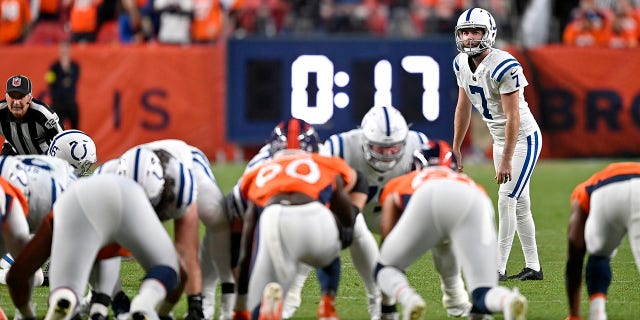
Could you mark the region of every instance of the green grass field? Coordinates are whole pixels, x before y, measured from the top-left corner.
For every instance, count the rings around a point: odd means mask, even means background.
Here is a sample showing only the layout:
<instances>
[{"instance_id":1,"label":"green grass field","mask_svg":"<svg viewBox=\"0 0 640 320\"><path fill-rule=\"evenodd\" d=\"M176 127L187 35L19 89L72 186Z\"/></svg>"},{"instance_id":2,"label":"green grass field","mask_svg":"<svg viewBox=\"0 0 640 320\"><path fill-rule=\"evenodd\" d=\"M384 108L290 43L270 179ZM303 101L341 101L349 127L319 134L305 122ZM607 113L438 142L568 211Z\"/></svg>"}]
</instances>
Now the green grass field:
<instances>
[{"instance_id":1,"label":"green grass field","mask_svg":"<svg viewBox=\"0 0 640 320\"><path fill-rule=\"evenodd\" d=\"M539 255L545 276L545 281L526 282L510 281L500 283L510 287L518 286L523 294L529 299L528 319L562 319L566 316L567 306L564 290L564 265L566 257L566 227L569 215L569 196L575 185L613 160L541 160L533 175L531 185L531 195L532 209L536 223ZM607 306L609 319L635 319L640 317L640 279L626 237L612 263L613 279L609 293ZM367 319L366 300L363 286L350 260L348 253L343 251L343 275L336 308L343 319ZM427 319L446 319L446 314L440 302L441 297L438 278L433 268L430 255L426 254L407 271L412 284L426 300L428 310ZM303 292L303 303L295 318L300 319L314 319L319 296L317 283L314 276L310 276ZM466 173L485 187L495 203L497 186L493 181L493 168L489 163L477 165L467 165ZM231 188L243 170L243 165L214 166L214 172L222 188L226 192ZM137 290L137 286L142 275L140 267L132 260L123 264L123 284L127 293L133 295ZM525 265L519 243L516 237L508 266L508 274L515 274ZM38 288L35 293L35 300L38 314L41 318L46 311L48 288ZM10 318L14 315L14 309L5 287L0 287L0 303ZM183 299L176 309L175 314L179 319L183 315L186 304ZM586 292L583 285L583 316L587 316L588 306Z\"/></svg>"}]
</instances>

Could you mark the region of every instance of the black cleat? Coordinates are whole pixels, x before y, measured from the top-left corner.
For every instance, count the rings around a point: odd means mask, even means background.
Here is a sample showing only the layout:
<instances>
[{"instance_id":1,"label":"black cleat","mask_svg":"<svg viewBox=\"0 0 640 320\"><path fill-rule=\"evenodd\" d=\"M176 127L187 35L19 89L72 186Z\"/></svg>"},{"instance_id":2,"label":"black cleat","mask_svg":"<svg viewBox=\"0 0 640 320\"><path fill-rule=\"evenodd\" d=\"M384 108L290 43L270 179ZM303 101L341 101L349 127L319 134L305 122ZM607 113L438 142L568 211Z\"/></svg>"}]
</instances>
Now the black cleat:
<instances>
[{"instance_id":1,"label":"black cleat","mask_svg":"<svg viewBox=\"0 0 640 320\"><path fill-rule=\"evenodd\" d=\"M504 273L506 274L501 274L498 270L498 280L501 281L508 281L506 280L511 279L511 277L507 277L506 272Z\"/></svg>"},{"instance_id":2,"label":"black cleat","mask_svg":"<svg viewBox=\"0 0 640 320\"><path fill-rule=\"evenodd\" d=\"M111 302L111 307L115 316L117 317L118 315L129 312L130 310L130 304L131 302L129 298L123 291L119 291L114 297Z\"/></svg>"},{"instance_id":3,"label":"black cleat","mask_svg":"<svg viewBox=\"0 0 640 320\"><path fill-rule=\"evenodd\" d=\"M540 271L536 271L530 268L526 267L521 271L521 272L515 275L508 277L508 279L519 280L523 281L530 280L543 280L543 272L541 268Z\"/></svg>"},{"instance_id":4,"label":"black cleat","mask_svg":"<svg viewBox=\"0 0 640 320\"><path fill-rule=\"evenodd\" d=\"M42 267L43 277L44 277L42 285L44 287L48 287L49 285L49 269L50 261L47 261Z\"/></svg>"},{"instance_id":5,"label":"black cleat","mask_svg":"<svg viewBox=\"0 0 640 320\"><path fill-rule=\"evenodd\" d=\"M147 317L145 313L140 311L139 311L132 313L132 319L135 320L147 320Z\"/></svg>"},{"instance_id":6,"label":"black cleat","mask_svg":"<svg viewBox=\"0 0 640 320\"><path fill-rule=\"evenodd\" d=\"M103 315L99 313L95 313L90 316L90 320L108 320L108 318Z\"/></svg>"}]
</instances>

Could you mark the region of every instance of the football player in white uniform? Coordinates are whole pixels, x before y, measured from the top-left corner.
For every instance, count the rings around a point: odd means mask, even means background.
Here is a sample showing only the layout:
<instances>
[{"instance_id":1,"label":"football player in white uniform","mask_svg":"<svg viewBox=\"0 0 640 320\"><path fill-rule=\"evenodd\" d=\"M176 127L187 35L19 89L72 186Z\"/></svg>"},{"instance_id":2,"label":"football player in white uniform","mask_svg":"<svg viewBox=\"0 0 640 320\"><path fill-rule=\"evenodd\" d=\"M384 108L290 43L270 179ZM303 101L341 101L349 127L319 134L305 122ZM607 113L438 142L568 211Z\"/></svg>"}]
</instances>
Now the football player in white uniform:
<instances>
[{"instance_id":1,"label":"football player in white uniform","mask_svg":"<svg viewBox=\"0 0 640 320\"><path fill-rule=\"evenodd\" d=\"M186 212L179 220L176 231L176 246L189 274L185 289L188 300L188 312L186 316L190 319L202 319L201 271L198 256L198 215L207 226L221 219L226 223L222 202L223 197L210 170L208 161L202 152L180 140L169 139L155 141L140 145L131 149L121 156L117 166L113 161L108 161L96 170L96 174L115 173L127 176L136 180L134 167L151 165L147 163L142 163L133 152L142 149L166 153L171 157L177 159L180 165L189 176L179 176L174 182L176 187L185 191L176 193L179 197L180 206L173 208L164 208L169 212L177 210L185 210ZM105 273L105 281L97 286L101 288L114 288L109 279L114 279L119 282L117 277L107 276L108 268L104 267L101 272ZM116 284L116 292L113 292L114 301L119 298L126 305L126 296ZM160 311L160 315L166 315L174 306L166 303ZM127 306L114 306L114 312L122 310L126 311ZM184 189L187 182L193 180L192 190ZM112 291L102 289L100 293L110 296ZM125 163L129 169L123 171L123 163ZM200 191L205 193L201 196Z\"/></svg>"},{"instance_id":2,"label":"football player in white uniform","mask_svg":"<svg viewBox=\"0 0 640 320\"><path fill-rule=\"evenodd\" d=\"M50 304L45 319L70 319L74 314L89 277L95 259L111 256L113 251L105 251L104 248L114 248L117 253L121 252L120 245L128 249L147 272L137 295L130 304L134 319L157 318L155 309L171 291L181 289L178 275L180 271L178 255L161 221L180 217L161 214L165 211L155 211L141 186L130 179L110 174L104 174L81 179L67 190L55 203L52 213L41 224L33 239L18 257L7 278L15 305L28 305L29 297L23 293L24 273L31 270L51 254ZM173 205L176 198L173 188L164 188L158 202L160 206ZM139 232L142 225L145 232Z\"/></svg>"},{"instance_id":3,"label":"football player in white uniform","mask_svg":"<svg viewBox=\"0 0 640 320\"><path fill-rule=\"evenodd\" d=\"M121 201L134 201L129 204L138 208L150 206L155 212L153 221L174 219L175 241L169 245L178 249L179 254L183 255L182 248L190 249L196 255L197 249L188 247L195 243L191 237L195 232L197 236L197 215L187 217L188 213L187 209L196 197L196 188L193 182L192 173L181 161L164 150L157 150L137 147L131 149L121 156L117 162L109 161L107 170L96 170L105 175L119 174L133 180L142 186L147 199L147 204L127 198ZM21 263L21 267L10 271L7 280L15 288L22 288L26 272L33 269L33 264L48 256L48 248L52 248L52 257L56 256L56 243L57 233L54 232L53 249L51 245L51 222L46 226L41 225L37 235L38 242L31 241L28 246L34 246L33 252L23 257L18 257L15 262L16 266ZM83 269L77 273L60 271L72 268L65 264L71 257L67 254L60 253L61 260L66 269L60 269L56 272L52 263L52 277L51 281L52 295L54 291L60 291L56 299L65 300L69 303L69 309L64 311L65 317L73 314L74 307L78 302L78 297L81 293L78 285L84 282L88 276ZM109 269L100 270L99 277L95 281L90 313L92 319L106 319L108 312L109 296L113 291L118 279L119 268ZM185 268L178 283L176 294L169 296L157 309L159 315L164 316L168 315L181 293L186 284L185 279L189 264L185 259L181 259ZM123 222L122 226L105 223L101 224L101 235L117 232L118 228L129 228L133 225L127 226L128 222ZM148 246L147 239L141 243L132 243L130 237L114 236L111 241L123 240L128 244L122 243L136 255L135 249L128 246ZM12 296L17 305L27 304L29 297L20 292ZM60 283L69 283L73 281L72 292L56 290ZM90 221L97 219L93 214L74 209L71 203L69 210L87 215ZM131 311L136 312L142 306L134 299L131 303ZM115 191L129 188L119 183L113 183ZM93 200L92 206L98 206L97 213L101 212L101 201ZM65 211L64 216L71 213L54 206L56 212ZM158 232L135 232L148 236ZM111 257L115 254L100 254L99 257ZM92 188L100 183L91 183L86 188ZM87 240L87 246L92 246L97 243ZM163 251L170 255L172 250L167 251L165 242ZM146 269L149 261L140 261ZM148 226L144 223L137 223L137 229L141 225ZM87 194L79 198L92 197ZM156 311L146 309L148 313ZM54 298L51 303L56 306ZM105 244L102 238L99 243ZM76 192L85 193L81 189ZM99 268L105 260L101 260ZM109 200L114 204L118 201ZM72 250L65 250L69 252L76 252ZM56 310L49 310L55 314ZM116 276L111 272L115 270ZM150 241L155 241L151 236ZM56 229L58 225L56 217ZM196 228L190 228L194 224ZM107 181L102 183L112 183ZM119 263L114 266L119 267Z\"/></svg>"},{"instance_id":4,"label":"football player in white uniform","mask_svg":"<svg viewBox=\"0 0 640 320\"><path fill-rule=\"evenodd\" d=\"M220 310L220 319L231 319L235 302L235 281L231 266L230 242L231 236L230 222L225 211L225 199L210 168L210 162L201 150L182 141L173 139L150 142L141 146L153 149L164 149L181 160L192 171L198 191L194 206L200 219L206 227L205 235L202 240L203 246L199 249L202 283L198 283L199 287L191 289L192 294L189 294L188 302L192 320L195 314L201 314L207 319L212 319L214 313L206 314L201 313L206 310L203 307L204 297L208 297L207 302L215 302L216 286L219 280L222 288ZM207 311L214 309L212 305ZM193 294L199 292L203 294Z\"/></svg>"},{"instance_id":5,"label":"football player in white uniform","mask_svg":"<svg viewBox=\"0 0 640 320\"><path fill-rule=\"evenodd\" d=\"M459 89L454 121L454 132L453 151L460 164L459 171L463 169L462 163L461 146L470 124L472 105L480 112L488 127L493 140L493 159L496 172L495 179L499 185L498 198L499 226L498 231L499 259L498 272L501 280L507 280L506 267L514 236L517 229L525 259L525 266L520 273L507 278L522 280L543 280L543 275L538 256L534 222L530 208L529 182L542 147L542 139L539 127L524 98L524 87L528 84L520 64L511 54L493 47L496 39L497 26L490 12L480 8L471 8L462 13L458 20L455 31L456 47L460 53L454 58L453 65Z\"/></svg>"},{"instance_id":6,"label":"football player in white uniform","mask_svg":"<svg viewBox=\"0 0 640 320\"><path fill-rule=\"evenodd\" d=\"M461 264L473 299L475 319L486 314L502 312L507 320L524 319L528 302L518 291L499 286L495 271L497 260L489 258L497 256L497 245L494 222L494 212L492 204L484 189L467 176L456 172L457 165L449 144L441 140L432 140L429 145L414 153L414 171L393 179L386 185L381 197L383 208L382 236L387 236L380 249L380 260L374 272L381 289L387 294L394 296L403 305L403 319L424 319L426 303L409 283L404 270L427 251L447 241Z\"/></svg>"},{"instance_id":7,"label":"football player in white uniform","mask_svg":"<svg viewBox=\"0 0 640 320\"><path fill-rule=\"evenodd\" d=\"M371 271L375 266L379 252L377 242L367 227L367 223L372 230L379 231L380 221L380 212L379 193L388 180L411 171L412 151L420 149L422 145L428 142L428 138L422 133L409 129L405 119L396 108L389 106L374 106L365 115L359 128L331 136L326 140L324 151L344 159L350 166L366 176L369 186L368 203L355 203L364 213L357 216L354 232L354 241L350 248L353 262L364 283L368 298L370 319L393 318L396 312L393 300L385 298L381 305L382 297ZM458 317L467 315L471 306L456 261L448 247L442 246L434 250L434 264L440 273L443 286L443 302L449 315ZM288 316L299 306L299 296L306 277L302 268L287 295L284 305L284 314Z\"/></svg>"},{"instance_id":8,"label":"football player in white uniform","mask_svg":"<svg viewBox=\"0 0 640 320\"><path fill-rule=\"evenodd\" d=\"M39 224L51 210L56 199L69 185L77 179L72 166L64 160L43 155L20 155L16 156L0 156L0 175L21 191L27 199L28 211L27 221L29 225L30 233L35 233ZM2 259L7 263L0 271L0 283L6 283L5 277L13 261L12 256L8 255ZM36 285L46 284L46 274L42 274L42 270L38 270L36 276Z\"/></svg>"}]
</instances>

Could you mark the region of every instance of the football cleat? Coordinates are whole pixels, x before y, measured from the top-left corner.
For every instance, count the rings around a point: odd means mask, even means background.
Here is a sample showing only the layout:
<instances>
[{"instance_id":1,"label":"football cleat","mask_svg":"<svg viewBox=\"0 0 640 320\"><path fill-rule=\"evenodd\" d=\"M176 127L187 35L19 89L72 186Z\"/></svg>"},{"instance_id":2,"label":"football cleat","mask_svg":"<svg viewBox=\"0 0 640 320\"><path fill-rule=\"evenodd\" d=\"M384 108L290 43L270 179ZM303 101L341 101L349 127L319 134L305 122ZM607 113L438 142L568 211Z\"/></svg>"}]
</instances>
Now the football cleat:
<instances>
[{"instance_id":1,"label":"football cleat","mask_svg":"<svg viewBox=\"0 0 640 320\"><path fill-rule=\"evenodd\" d=\"M121 314L129 313L131 301L124 291L119 291L113 298L111 303L111 307L113 312L116 317Z\"/></svg>"},{"instance_id":2,"label":"football cleat","mask_svg":"<svg viewBox=\"0 0 640 320\"><path fill-rule=\"evenodd\" d=\"M61 289L53 292L50 298L52 302L45 316L44 320L58 320L67 318L71 312L75 309L77 303L75 295L71 290L67 289Z\"/></svg>"},{"instance_id":3,"label":"football cleat","mask_svg":"<svg viewBox=\"0 0 640 320\"><path fill-rule=\"evenodd\" d=\"M336 312L335 305L335 298L328 295L324 295L319 303L317 312L317 316L319 320L340 320Z\"/></svg>"},{"instance_id":4,"label":"football cleat","mask_svg":"<svg viewBox=\"0 0 640 320\"><path fill-rule=\"evenodd\" d=\"M377 320L381 318L381 309L382 297L380 293L375 294L377 295L367 295L368 297L368 312L370 316L370 319L375 320Z\"/></svg>"},{"instance_id":5,"label":"football cleat","mask_svg":"<svg viewBox=\"0 0 640 320\"><path fill-rule=\"evenodd\" d=\"M501 281L506 281L511 278L507 276L506 272L503 274L498 271L498 280Z\"/></svg>"},{"instance_id":6,"label":"football cleat","mask_svg":"<svg viewBox=\"0 0 640 320\"><path fill-rule=\"evenodd\" d=\"M536 271L530 268L526 267L521 271L521 272L515 275L507 277L509 278L507 279L522 280L520 281L533 280L543 280L543 272L541 268L540 271Z\"/></svg>"},{"instance_id":7,"label":"football cleat","mask_svg":"<svg viewBox=\"0 0 640 320\"><path fill-rule=\"evenodd\" d=\"M469 301L465 301L457 305L451 306L446 307L446 310L449 317L467 317L471 311L472 305Z\"/></svg>"},{"instance_id":8,"label":"football cleat","mask_svg":"<svg viewBox=\"0 0 640 320\"><path fill-rule=\"evenodd\" d=\"M525 320L528 304L527 298L520 294L518 287L513 287L511 294L508 295L503 311L504 319L507 320Z\"/></svg>"},{"instance_id":9,"label":"football cleat","mask_svg":"<svg viewBox=\"0 0 640 320\"><path fill-rule=\"evenodd\" d=\"M251 315L249 311L247 310L234 310L232 320L251 320Z\"/></svg>"},{"instance_id":10,"label":"football cleat","mask_svg":"<svg viewBox=\"0 0 640 320\"><path fill-rule=\"evenodd\" d=\"M409 298L407 305L403 306L403 320L420 320L424 319L425 312L426 308L426 303L419 295L415 294Z\"/></svg>"},{"instance_id":11,"label":"football cleat","mask_svg":"<svg viewBox=\"0 0 640 320\"><path fill-rule=\"evenodd\" d=\"M266 285L263 291L262 302L260 307L259 320L280 320L282 316L283 290L279 283L271 282Z\"/></svg>"}]
</instances>

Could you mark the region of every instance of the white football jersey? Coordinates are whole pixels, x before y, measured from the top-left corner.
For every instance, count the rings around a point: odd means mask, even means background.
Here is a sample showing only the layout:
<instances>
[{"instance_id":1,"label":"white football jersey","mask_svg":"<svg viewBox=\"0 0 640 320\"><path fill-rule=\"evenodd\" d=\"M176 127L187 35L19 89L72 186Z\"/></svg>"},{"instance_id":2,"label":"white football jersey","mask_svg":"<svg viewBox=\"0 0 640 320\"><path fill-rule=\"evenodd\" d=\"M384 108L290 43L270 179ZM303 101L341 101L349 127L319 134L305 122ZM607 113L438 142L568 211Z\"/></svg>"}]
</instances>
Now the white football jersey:
<instances>
[{"instance_id":1,"label":"white football jersey","mask_svg":"<svg viewBox=\"0 0 640 320\"><path fill-rule=\"evenodd\" d=\"M330 136L325 142L323 152L343 159L353 168L366 176L369 184L369 191L367 204L364 209L365 217L369 214L374 213L379 216L381 208L379 201L379 196L382 189L387 182L391 179L404 174L410 171L413 160L412 154L416 150L420 149L422 145L428 142L426 135L420 132L410 130L407 137L403 155L392 169L382 172L375 170L365 159L363 146L364 142L364 137L361 129L355 129ZM379 226L371 226L374 230L378 230Z\"/></svg>"},{"instance_id":2,"label":"white football jersey","mask_svg":"<svg viewBox=\"0 0 640 320\"><path fill-rule=\"evenodd\" d=\"M27 177L26 196L28 201L29 213L27 219L31 232L35 231L42 219L46 217L53 207L54 203L60 195L63 192L74 182L78 179L74 172L75 168L63 159L44 155L19 155L15 157L22 161Z\"/></svg>"},{"instance_id":3,"label":"white football jersey","mask_svg":"<svg viewBox=\"0 0 640 320\"><path fill-rule=\"evenodd\" d=\"M525 138L539 128L524 98L524 87L528 85L521 66L517 60L508 52L493 48L473 73L469 64L471 58L465 53L458 54L453 61L453 66L458 86L464 89L472 104L482 115L495 142L504 143L506 117L502 107L500 95L519 90L519 104L520 120L519 139Z\"/></svg>"}]
</instances>

